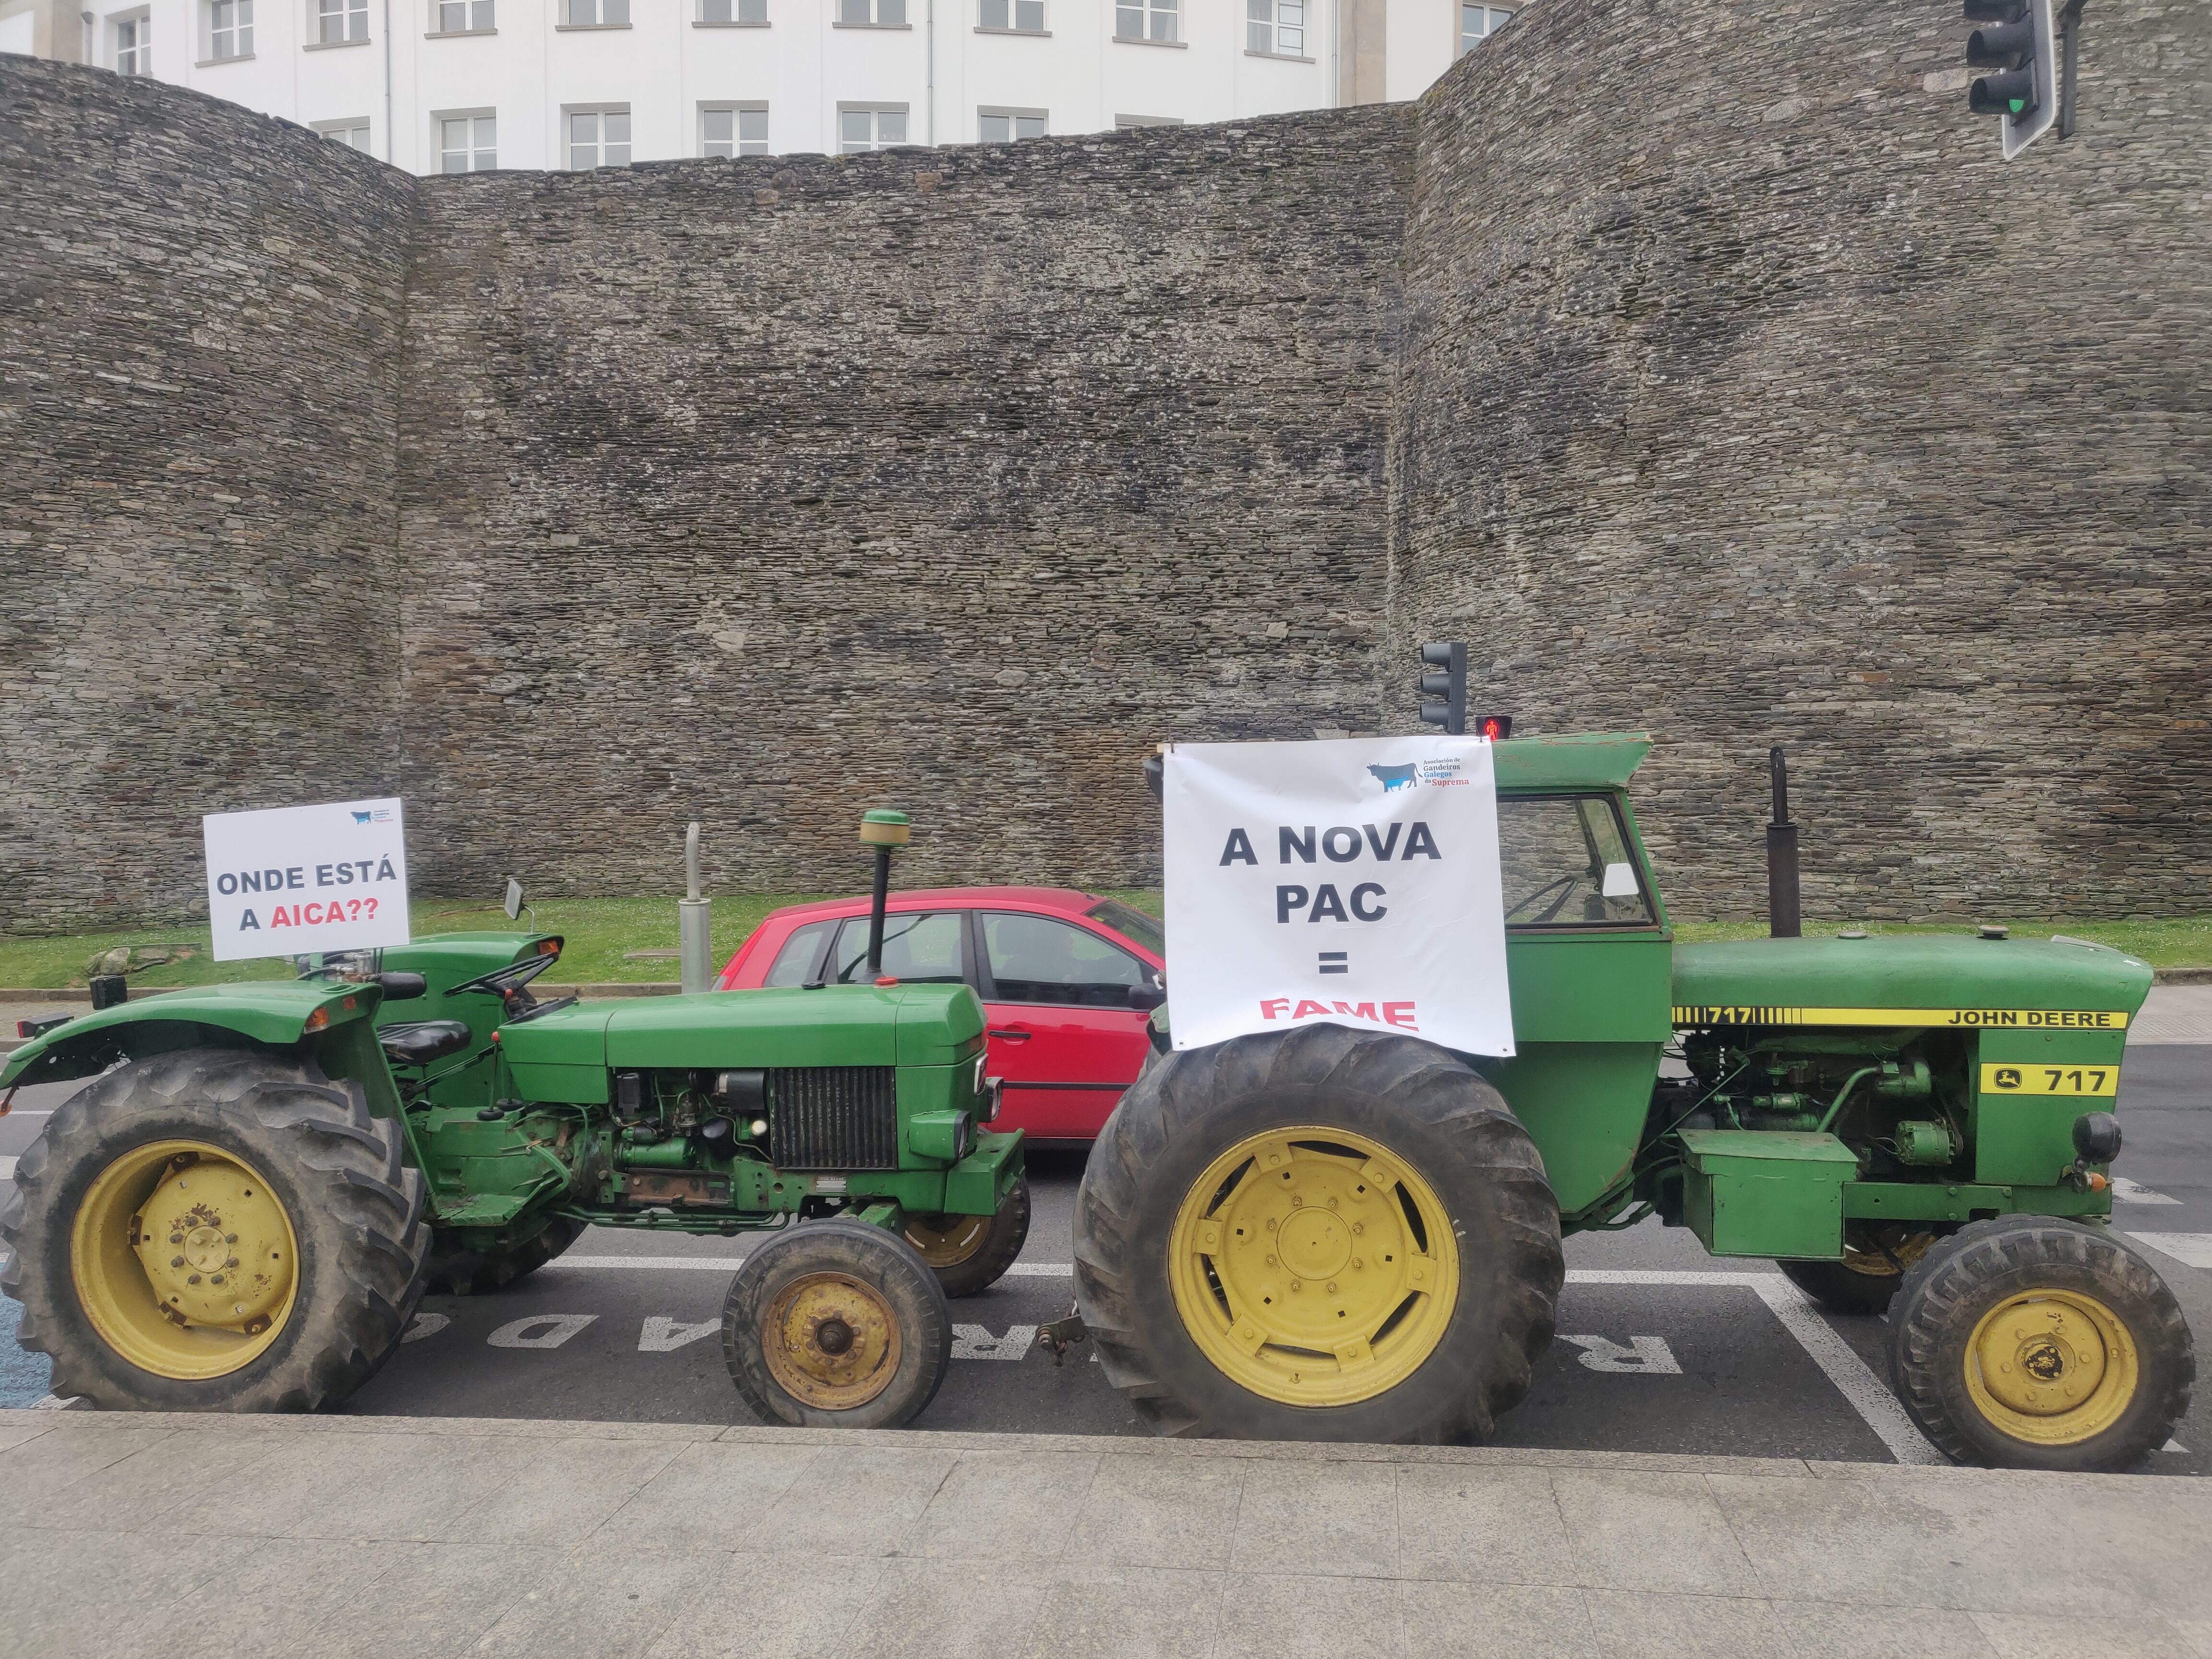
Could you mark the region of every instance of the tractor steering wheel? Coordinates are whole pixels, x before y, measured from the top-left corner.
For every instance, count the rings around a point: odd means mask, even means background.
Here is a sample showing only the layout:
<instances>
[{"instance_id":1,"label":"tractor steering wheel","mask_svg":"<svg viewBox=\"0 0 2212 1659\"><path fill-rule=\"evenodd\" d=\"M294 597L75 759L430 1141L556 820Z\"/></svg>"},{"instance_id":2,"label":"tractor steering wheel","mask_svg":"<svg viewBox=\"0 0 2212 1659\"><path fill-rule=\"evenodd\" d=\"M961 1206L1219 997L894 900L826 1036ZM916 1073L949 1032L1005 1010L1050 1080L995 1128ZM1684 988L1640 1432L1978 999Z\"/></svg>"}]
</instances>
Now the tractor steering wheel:
<instances>
[{"instance_id":1,"label":"tractor steering wheel","mask_svg":"<svg viewBox=\"0 0 2212 1659\"><path fill-rule=\"evenodd\" d=\"M445 994L453 995L477 993L496 995L506 1000L553 966L557 958L551 955L541 955L514 963L451 988Z\"/></svg>"},{"instance_id":2,"label":"tractor steering wheel","mask_svg":"<svg viewBox=\"0 0 2212 1659\"><path fill-rule=\"evenodd\" d=\"M1506 913L1508 918L1516 915L1557 890L1559 896L1548 910L1537 919L1538 923L1550 921L1565 904L1572 891L1574 885L1583 878L1580 874L1570 874L1546 884L1530 894L1509 908Z\"/></svg>"}]
</instances>

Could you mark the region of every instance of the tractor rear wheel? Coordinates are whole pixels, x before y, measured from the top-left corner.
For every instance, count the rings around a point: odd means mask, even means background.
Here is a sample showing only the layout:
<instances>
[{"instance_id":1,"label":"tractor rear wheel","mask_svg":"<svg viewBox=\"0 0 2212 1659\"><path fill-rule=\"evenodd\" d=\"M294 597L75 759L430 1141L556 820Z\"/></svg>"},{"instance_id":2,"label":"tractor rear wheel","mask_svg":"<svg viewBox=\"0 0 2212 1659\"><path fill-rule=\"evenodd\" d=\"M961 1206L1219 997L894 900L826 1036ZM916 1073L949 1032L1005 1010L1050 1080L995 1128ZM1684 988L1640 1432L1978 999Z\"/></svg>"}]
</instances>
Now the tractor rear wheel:
<instances>
[{"instance_id":1,"label":"tractor rear wheel","mask_svg":"<svg viewBox=\"0 0 2212 1659\"><path fill-rule=\"evenodd\" d=\"M908 1243L882 1228L843 1218L800 1224L770 1237L746 1256L730 1286L722 1318L725 1360L739 1394L763 1421L809 1427L894 1428L909 1422L935 1398L950 1363L951 1329L949 1307L937 1278Z\"/></svg>"},{"instance_id":2,"label":"tractor rear wheel","mask_svg":"<svg viewBox=\"0 0 2212 1659\"><path fill-rule=\"evenodd\" d=\"M459 1296L489 1293L502 1289L561 1255L586 1230L582 1222L555 1216L534 1236L503 1249L486 1250L462 1247L446 1230L436 1230L427 1274L428 1291Z\"/></svg>"},{"instance_id":3,"label":"tractor rear wheel","mask_svg":"<svg viewBox=\"0 0 2212 1659\"><path fill-rule=\"evenodd\" d=\"M1095 1146L1079 1192L1073 1231L1078 1304L1109 1379L1157 1432L1205 1437L1439 1443L1482 1440L1529 1387L1533 1364L1550 1342L1563 1269L1557 1205L1534 1143L1493 1087L1454 1055L1412 1037L1321 1025L1157 1057L1123 1097Z\"/></svg>"},{"instance_id":4,"label":"tractor rear wheel","mask_svg":"<svg viewBox=\"0 0 2212 1659\"><path fill-rule=\"evenodd\" d=\"M2188 1407L2195 1370L2190 1329L2172 1294L2150 1264L2103 1229L2053 1218L2011 1217L1972 1223L1936 1245L1907 1273L1889 1315L1893 1383L1908 1413L1931 1442L1955 1462L2069 1472L2129 1469L2165 1443Z\"/></svg>"},{"instance_id":5,"label":"tractor rear wheel","mask_svg":"<svg viewBox=\"0 0 2212 1659\"><path fill-rule=\"evenodd\" d=\"M1030 1218L1030 1187L1024 1175L995 1214L908 1216L902 1235L934 1273L947 1297L958 1298L975 1295L1001 1278L1018 1256L1027 1237Z\"/></svg>"},{"instance_id":6,"label":"tractor rear wheel","mask_svg":"<svg viewBox=\"0 0 2212 1659\"><path fill-rule=\"evenodd\" d=\"M1784 1275L1820 1305L1838 1313L1879 1316L1886 1311L1909 1268L1935 1243L1937 1236L1933 1231L1893 1224L1873 1229L1847 1228L1843 1261L1836 1262L1783 1259L1777 1263Z\"/></svg>"},{"instance_id":7,"label":"tractor rear wheel","mask_svg":"<svg viewBox=\"0 0 2212 1659\"><path fill-rule=\"evenodd\" d=\"M264 1411L313 1409L340 1403L372 1376L397 1346L419 1302L429 1236L422 1176L403 1165L399 1126L371 1115L359 1085L332 1082L307 1059L243 1048L170 1051L107 1073L64 1103L17 1166L15 1188L0 1211L0 1237L9 1248L0 1289L23 1304L19 1340L53 1358L52 1392L112 1409Z\"/></svg>"}]
</instances>

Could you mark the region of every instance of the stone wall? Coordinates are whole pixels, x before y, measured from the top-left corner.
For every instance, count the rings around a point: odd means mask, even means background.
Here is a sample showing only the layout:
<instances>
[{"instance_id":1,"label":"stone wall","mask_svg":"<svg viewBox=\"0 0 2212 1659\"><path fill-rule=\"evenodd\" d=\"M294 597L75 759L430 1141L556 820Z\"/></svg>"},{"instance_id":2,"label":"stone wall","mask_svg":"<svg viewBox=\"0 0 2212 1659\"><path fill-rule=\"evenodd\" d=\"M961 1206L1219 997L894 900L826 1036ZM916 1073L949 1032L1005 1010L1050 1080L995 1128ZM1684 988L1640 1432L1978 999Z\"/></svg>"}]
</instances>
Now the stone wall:
<instances>
[{"instance_id":1,"label":"stone wall","mask_svg":"<svg viewBox=\"0 0 2212 1659\"><path fill-rule=\"evenodd\" d=\"M180 913L199 884L201 812L386 791L398 782L395 483L400 302L415 191L408 178L291 126L167 85L14 56L0 58L0 729L8 784L0 793L0 930L127 922Z\"/></svg>"},{"instance_id":2,"label":"stone wall","mask_svg":"<svg viewBox=\"0 0 2212 1659\"><path fill-rule=\"evenodd\" d=\"M2212 890L2212 582L2207 582L2208 480L2212 466L2212 11L2202 5L2101 0L2085 13L2079 131L2002 163L1993 120L1967 117L1956 7L1543 0L1426 100L1405 264L1407 322L1393 431L1390 662L1403 662L1423 635L1476 641L1481 699L1515 710L1530 729L1645 728L1661 739L1638 795L1674 904L1691 915L1762 912L1766 745L1787 745L1804 842L1807 911L1846 917L2203 910ZM1413 712L1395 675L1395 718Z\"/></svg>"},{"instance_id":3,"label":"stone wall","mask_svg":"<svg viewBox=\"0 0 2212 1659\"><path fill-rule=\"evenodd\" d=\"M398 789L422 891L487 891L510 869L550 893L669 890L687 818L706 821L710 878L721 888L849 888L864 805L906 805L923 827L904 879L1154 880L1158 821L1135 766L1155 740L1410 727L1415 647L1425 636L1473 641L1480 696L1536 730L1640 726L1660 739L1640 804L1680 913L1756 913L1766 744L1790 748L1813 915L2100 914L2203 908L2212 874L2205 519L2212 434L2205 8L2104 0L2087 15L2081 133L2000 165L1992 124L1963 113L1961 27L1939 9L1544 0L1413 105L946 150L413 180L304 132L174 88L0 58L0 715L13 786L0 800L0 932L187 915L197 889L201 811ZM1813 62L1811 21L1845 35Z\"/></svg>"},{"instance_id":4,"label":"stone wall","mask_svg":"<svg viewBox=\"0 0 2212 1659\"><path fill-rule=\"evenodd\" d=\"M1384 539L1382 461L1412 112L1404 105L1223 126L848 157L682 162L586 174L486 175L425 181L403 422L407 797L439 837L417 855L438 890L487 890L511 867L572 893L668 889L688 817L704 821L709 872L724 886L790 890L851 886L866 868L854 833L866 805L901 805L921 826L902 878L1130 883L1158 868L1158 819L1138 769L1160 738L1284 736L1370 723Z\"/></svg>"}]
</instances>

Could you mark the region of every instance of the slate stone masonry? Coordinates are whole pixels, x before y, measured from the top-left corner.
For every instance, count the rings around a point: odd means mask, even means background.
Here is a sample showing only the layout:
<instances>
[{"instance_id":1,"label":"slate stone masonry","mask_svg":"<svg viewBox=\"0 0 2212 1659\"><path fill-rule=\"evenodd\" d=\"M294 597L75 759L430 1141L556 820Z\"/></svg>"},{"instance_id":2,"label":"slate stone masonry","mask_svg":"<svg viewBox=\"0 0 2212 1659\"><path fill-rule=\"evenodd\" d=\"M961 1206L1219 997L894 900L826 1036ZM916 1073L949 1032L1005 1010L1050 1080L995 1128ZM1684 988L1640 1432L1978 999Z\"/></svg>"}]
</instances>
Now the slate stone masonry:
<instances>
[{"instance_id":1,"label":"slate stone masonry","mask_svg":"<svg viewBox=\"0 0 2212 1659\"><path fill-rule=\"evenodd\" d=\"M490 893L510 869L547 893L671 890L694 815L721 888L849 889L865 871L852 831L865 805L905 805L921 827L901 879L1157 880L1157 815L1135 768L1156 740L1412 729L1413 651L1424 636L1474 641L1481 695L1536 730L1645 726L1660 739L1638 807L1682 914L1757 914L1765 745L1791 748L1812 915L2113 914L2203 908L2212 864L2207 693L2207 12L2110 0L2088 13L2081 133L2003 168L1957 85L1962 30L1931 9L1857 11L1843 84L1801 61L1814 3L1543 0L1417 103L982 148L414 179L284 124L165 85L0 58L0 711L12 786L0 799L0 932L190 915L202 811L391 790L407 797L418 890ZM2032 179L2038 204L2004 232L1994 192ZM2024 392L2033 361L2063 366L2053 391Z\"/></svg>"}]
</instances>

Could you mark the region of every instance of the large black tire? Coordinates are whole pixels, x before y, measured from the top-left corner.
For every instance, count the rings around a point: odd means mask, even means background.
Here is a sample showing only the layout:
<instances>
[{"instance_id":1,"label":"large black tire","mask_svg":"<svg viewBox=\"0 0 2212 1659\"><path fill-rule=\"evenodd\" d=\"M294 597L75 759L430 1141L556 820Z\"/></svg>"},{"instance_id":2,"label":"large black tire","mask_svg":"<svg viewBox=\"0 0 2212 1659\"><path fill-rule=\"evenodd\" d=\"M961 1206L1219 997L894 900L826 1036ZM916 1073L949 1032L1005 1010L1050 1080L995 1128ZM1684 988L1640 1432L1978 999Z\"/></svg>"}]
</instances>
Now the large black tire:
<instances>
[{"instance_id":1,"label":"large black tire","mask_svg":"<svg viewBox=\"0 0 2212 1659\"><path fill-rule=\"evenodd\" d=\"M170 1052L131 1063L104 1075L64 1103L17 1164L15 1189L0 1209L0 1238L9 1249L0 1288L23 1304L19 1340L53 1360L52 1392L111 1409L251 1411L311 1410L341 1403L373 1376L398 1345L422 1295L429 1235L422 1175L403 1164L399 1126L371 1115L359 1085L330 1081L309 1060L255 1050L204 1048ZM72 1230L80 1206L103 1172L152 1144L173 1139L213 1146L258 1170L289 1219L296 1244L292 1308L264 1351L236 1370L202 1379L161 1375L131 1363L100 1334L84 1309L72 1276Z\"/></svg>"},{"instance_id":2,"label":"large black tire","mask_svg":"<svg viewBox=\"0 0 2212 1659\"><path fill-rule=\"evenodd\" d=\"M950 1364L951 1334L950 1309L936 1276L902 1238L863 1222L835 1219L798 1224L771 1237L746 1256L730 1286L722 1318L725 1360L739 1394L763 1421L810 1427L895 1428L908 1423L934 1399ZM867 1364L871 1345L865 1336L852 1340L873 1320L890 1334ZM825 1334L830 1323L842 1326L847 1340L842 1347ZM803 1298L811 1292L822 1297L811 1323ZM813 1382L817 1398L804 1399L790 1384ZM781 1340L793 1345L772 1362L769 1344Z\"/></svg>"},{"instance_id":3,"label":"large black tire","mask_svg":"<svg viewBox=\"0 0 2212 1659\"><path fill-rule=\"evenodd\" d=\"M1413 1037L1318 1025L1154 1057L1109 1118L1091 1154L1076 1201L1073 1252L1078 1304L1109 1379L1156 1432L1181 1436L1425 1443L1480 1442L1529 1389L1534 1363L1549 1345L1564 1273L1557 1204L1534 1143L1496 1090L1458 1058ZM1386 1391L1346 1405L1290 1404L1243 1387L1205 1354L1184 1325L1170 1279L1167 1245L1187 1194L1213 1163L1243 1140L1282 1127L1337 1127L1379 1144L1426 1182L1447 1212L1458 1254L1459 1290L1439 1340L1417 1368Z\"/></svg>"},{"instance_id":4,"label":"large black tire","mask_svg":"<svg viewBox=\"0 0 2212 1659\"><path fill-rule=\"evenodd\" d=\"M586 1230L584 1222L555 1216L534 1236L502 1249L487 1251L462 1247L447 1230L435 1230L426 1278L429 1292L462 1296L491 1293L509 1285L563 1254Z\"/></svg>"},{"instance_id":5,"label":"large black tire","mask_svg":"<svg viewBox=\"0 0 2212 1659\"><path fill-rule=\"evenodd\" d=\"M2196 1370L2191 1334L2180 1308L2155 1268L2104 1229L2059 1219L2014 1217L1974 1222L1937 1244L1908 1272L1890 1313L1890 1356L1894 1387L1911 1417L1935 1446L1956 1462L2067 1472L2119 1470L2134 1467L2165 1443L2188 1408ZM2103 1429L2067 1443L2042 1443L2009 1431L2002 1419L1978 1401L1969 1376L1987 1376L1980 1358L1994 1341L2045 1386L2063 1386L2067 1376L2095 1376L2067 1347L2039 1340L2046 1323L2067 1337L2094 1334L2094 1322L2015 1299L2053 1294L2090 1297L2124 1328L2124 1347L2133 1351L2136 1377L2131 1394ZM2008 1305L2022 1309L2015 1331L1995 1331L1978 1352L1973 1339L1985 1317Z\"/></svg>"},{"instance_id":6,"label":"large black tire","mask_svg":"<svg viewBox=\"0 0 2212 1659\"><path fill-rule=\"evenodd\" d=\"M994 1215L986 1218L954 1215L909 1217L903 1236L931 1267L948 1298L975 1296L998 1280L1018 1259L1029 1232L1031 1208L1029 1183L1024 1175Z\"/></svg>"}]
</instances>

